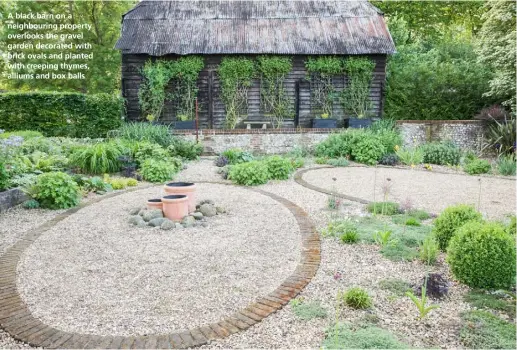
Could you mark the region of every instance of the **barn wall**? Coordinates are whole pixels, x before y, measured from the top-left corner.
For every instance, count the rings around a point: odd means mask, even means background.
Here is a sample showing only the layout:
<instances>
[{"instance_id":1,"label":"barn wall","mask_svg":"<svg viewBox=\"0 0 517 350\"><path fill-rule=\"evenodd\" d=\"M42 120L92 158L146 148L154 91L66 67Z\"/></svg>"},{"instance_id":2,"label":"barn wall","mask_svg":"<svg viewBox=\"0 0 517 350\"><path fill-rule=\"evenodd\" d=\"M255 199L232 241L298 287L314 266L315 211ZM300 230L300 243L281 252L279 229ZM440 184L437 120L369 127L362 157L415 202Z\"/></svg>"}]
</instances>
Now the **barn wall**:
<instances>
[{"instance_id":1,"label":"barn wall","mask_svg":"<svg viewBox=\"0 0 517 350\"><path fill-rule=\"evenodd\" d=\"M220 85L217 75L217 68L223 56L219 55L205 56L205 67L201 73L198 82L199 92L198 96L199 108L199 119L201 128L223 128L225 123L225 111L223 103L219 98ZM310 127L310 120L317 111L311 112L311 99L310 84L306 79L307 73L304 64L308 56L293 56L293 69L286 79L285 86L293 104L294 111L299 104L299 126ZM140 71L149 56L145 55L134 55L124 54L122 60L122 79L123 95L127 101L127 117L131 120L141 119L138 101L138 88L142 80ZM379 117L382 110L383 87L385 79L386 63L386 55L372 55L367 56L376 62L373 81L370 95L373 102L373 113ZM256 78L248 94L248 116L242 119L261 121L265 119L260 109L260 81ZM175 116L173 103L167 101L160 121L170 123L175 121ZM334 78L334 84L337 90L341 90L346 83L346 76ZM340 104L336 103L334 107L335 117L342 119L344 114ZM162 57L162 59L174 59L178 56L171 55ZM297 91L296 87L299 83L299 100L296 101ZM210 99L210 90L212 94L212 99Z\"/></svg>"}]
</instances>

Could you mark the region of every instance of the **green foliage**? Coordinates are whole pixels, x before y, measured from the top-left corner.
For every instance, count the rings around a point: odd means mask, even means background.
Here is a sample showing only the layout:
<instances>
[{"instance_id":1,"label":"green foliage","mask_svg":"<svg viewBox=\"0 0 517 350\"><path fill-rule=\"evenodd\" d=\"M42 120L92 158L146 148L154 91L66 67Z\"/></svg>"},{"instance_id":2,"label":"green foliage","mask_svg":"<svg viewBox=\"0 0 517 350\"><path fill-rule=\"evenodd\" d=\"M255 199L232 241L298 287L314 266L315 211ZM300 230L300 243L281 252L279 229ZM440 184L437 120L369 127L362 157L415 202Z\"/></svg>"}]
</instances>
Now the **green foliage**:
<instances>
[{"instance_id":1,"label":"green foliage","mask_svg":"<svg viewBox=\"0 0 517 350\"><path fill-rule=\"evenodd\" d=\"M497 167L499 174L506 176L515 176L516 174L516 159L514 155L508 155L504 156L500 156L497 162Z\"/></svg>"},{"instance_id":2,"label":"green foliage","mask_svg":"<svg viewBox=\"0 0 517 350\"><path fill-rule=\"evenodd\" d=\"M471 287L484 288L506 288L515 284L516 263L515 238L506 232L504 227L498 223L494 223L470 222L459 228L451 240L447 252L447 261L455 278Z\"/></svg>"},{"instance_id":3,"label":"green foliage","mask_svg":"<svg viewBox=\"0 0 517 350\"><path fill-rule=\"evenodd\" d=\"M475 159L470 161L464 165L463 170L467 173L471 175L482 174L488 173L491 169L491 165L490 164L487 160L477 158Z\"/></svg>"},{"instance_id":4,"label":"green foliage","mask_svg":"<svg viewBox=\"0 0 517 350\"><path fill-rule=\"evenodd\" d=\"M87 173L94 174L112 173L120 170L120 165L119 158L123 153L120 145L113 142L103 142L87 146L74 152L71 157L71 162L83 171Z\"/></svg>"},{"instance_id":5,"label":"green foliage","mask_svg":"<svg viewBox=\"0 0 517 350\"><path fill-rule=\"evenodd\" d=\"M224 57L221 62L218 69L218 74L221 85L221 93L220 97L225 107L226 113L226 127L233 130L239 122L242 115L247 115L247 93L252 84L252 80L255 74L255 69L253 61L244 57Z\"/></svg>"},{"instance_id":6,"label":"green foliage","mask_svg":"<svg viewBox=\"0 0 517 350\"><path fill-rule=\"evenodd\" d=\"M509 224L506 227L506 232L512 235L517 235L517 219L516 215L511 215Z\"/></svg>"},{"instance_id":7,"label":"green foliage","mask_svg":"<svg viewBox=\"0 0 517 350\"><path fill-rule=\"evenodd\" d=\"M386 258L393 261L411 261L418 257L418 253L415 248L410 247L398 240L394 239L391 243L386 245L381 248L381 254Z\"/></svg>"},{"instance_id":8,"label":"green foliage","mask_svg":"<svg viewBox=\"0 0 517 350\"><path fill-rule=\"evenodd\" d=\"M471 290L464 296L464 300L469 303L473 307L480 309L489 309L493 310L502 311L509 315L513 320L515 317L516 307L514 298L508 298L508 295L492 293L481 290Z\"/></svg>"},{"instance_id":9,"label":"green foliage","mask_svg":"<svg viewBox=\"0 0 517 350\"><path fill-rule=\"evenodd\" d=\"M0 191L2 191L8 188L9 184L9 177L4 165L1 161L0 163Z\"/></svg>"},{"instance_id":10,"label":"green foliage","mask_svg":"<svg viewBox=\"0 0 517 350\"><path fill-rule=\"evenodd\" d=\"M167 147L173 143L174 137L171 135L169 127L164 125L156 125L146 122L132 122L128 123L125 123L117 129L110 132L110 136L119 138L135 142L145 141L158 144L163 147Z\"/></svg>"},{"instance_id":11,"label":"green foliage","mask_svg":"<svg viewBox=\"0 0 517 350\"><path fill-rule=\"evenodd\" d=\"M410 210L406 213L411 217L413 217L419 220L426 220L432 217L431 216L428 212L418 209L413 209L411 210Z\"/></svg>"},{"instance_id":12,"label":"green foliage","mask_svg":"<svg viewBox=\"0 0 517 350\"><path fill-rule=\"evenodd\" d=\"M290 58L281 56L259 56L257 59L257 66L261 81L261 106L264 112L271 120L273 127L277 128L281 126L284 119L294 117L294 112L293 103L290 99L284 86L284 80L292 68L292 63Z\"/></svg>"},{"instance_id":13,"label":"green foliage","mask_svg":"<svg viewBox=\"0 0 517 350\"><path fill-rule=\"evenodd\" d=\"M412 148L402 148L396 151L396 154L401 162L406 165L412 166L417 165L423 163L424 157L424 153L422 149L418 147L414 147Z\"/></svg>"},{"instance_id":14,"label":"green foliage","mask_svg":"<svg viewBox=\"0 0 517 350\"><path fill-rule=\"evenodd\" d=\"M425 283L422 285L421 290L421 295L420 299L415 296L412 291L407 291L406 294L412 301L417 308L419 312L419 319L421 320L427 316L427 315L431 310L439 308L439 306L437 305L432 305L426 306L428 300L426 291L427 285L427 277L426 275Z\"/></svg>"},{"instance_id":15,"label":"green foliage","mask_svg":"<svg viewBox=\"0 0 517 350\"><path fill-rule=\"evenodd\" d=\"M411 290L411 287L409 283L403 280L397 279L384 279L386 280L381 280L379 283L379 287L382 289L387 290L394 294L395 295L400 297L406 295L405 293L409 290Z\"/></svg>"},{"instance_id":16,"label":"green foliage","mask_svg":"<svg viewBox=\"0 0 517 350\"><path fill-rule=\"evenodd\" d=\"M171 180L177 171L177 169L174 164L169 161L160 160L149 158L144 161L141 165L140 172L144 180L151 182L165 182Z\"/></svg>"},{"instance_id":17,"label":"green foliage","mask_svg":"<svg viewBox=\"0 0 517 350\"><path fill-rule=\"evenodd\" d=\"M228 164L233 165L252 161L253 159L253 155L248 152L242 150L238 148L232 148L225 150L222 154L222 156L225 156L228 160Z\"/></svg>"},{"instance_id":18,"label":"green foliage","mask_svg":"<svg viewBox=\"0 0 517 350\"><path fill-rule=\"evenodd\" d=\"M325 229L321 231L323 237L340 237L345 234L349 232L357 232L357 227L354 223L349 220L336 220L330 222Z\"/></svg>"},{"instance_id":19,"label":"green foliage","mask_svg":"<svg viewBox=\"0 0 517 350\"><path fill-rule=\"evenodd\" d=\"M340 157L338 158L333 158L326 160L326 164L331 165L337 167L344 167L349 166L350 163L348 159L344 157Z\"/></svg>"},{"instance_id":20,"label":"green foliage","mask_svg":"<svg viewBox=\"0 0 517 350\"><path fill-rule=\"evenodd\" d=\"M408 217L404 224L410 226L420 226L421 224L419 220L413 217Z\"/></svg>"},{"instance_id":21,"label":"green foliage","mask_svg":"<svg viewBox=\"0 0 517 350\"><path fill-rule=\"evenodd\" d=\"M351 152L353 157L357 162L364 163L370 165L375 165L387 151L387 150L378 137L373 136L363 138L357 142Z\"/></svg>"},{"instance_id":22,"label":"green foliage","mask_svg":"<svg viewBox=\"0 0 517 350\"><path fill-rule=\"evenodd\" d=\"M385 113L387 117L403 120L447 120L470 119L482 108L492 101L482 96L488 88L488 82L493 73L488 66L477 61L473 43L463 39L456 34L452 34L447 37L435 42L418 41L397 46L397 53L389 58L387 66L387 75Z\"/></svg>"},{"instance_id":23,"label":"green foliage","mask_svg":"<svg viewBox=\"0 0 517 350\"><path fill-rule=\"evenodd\" d=\"M0 139L6 139L12 136L19 136L23 138L25 140L31 139L37 137L43 137L43 134L37 131L27 130L19 130L21 131L6 132L0 133Z\"/></svg>"},{"instance_id":24,"label":"green foliage","mask_svg":"<svg viewBox=\"0 0 517 350\"><path fill-rule=\"evenodd\" d=\"M138 164L142 164L145 160L150 158L158 160L167 160L171 157L169 151L159 145L155 143L152 143L145 141L141 142L138 142L133 145L134 158Z\"/></svg>"},{"instance_id":25,"label":"green foliage","mask_svg":"<svg viewBox=\"0 0 517 350\"><path fill-rule=\"evenodd\" d=\"M249 162L243 163L231 166L229 171L228 178L234 182L241 185L250 186L259 185L267 183L269 178L269 174L267 165L263 162L259 161L253 161Z\"/></svg>"},{"instance_id":26,"label":"green foliage","mask_svg":"<svg viewBox=\"0 0 517 350\"><path fill-rule=\"evenodd\" d=\"M392 202L373 202L369 204L368 204L366 209L371 213L385 215L392 215L399 214L400 212L400 207L398 203Z\"/></svg>"},{"instance_id":27,"label":"green foliage","mask_svg":"<svg viewBox=\"0 0 517 350\"><path fill-rule=\"evenodd\" d=\"M91 178L80 175L74 175L73 179L82 189L85 192L89 192L102 193L107 192L113 189L110 184L106 182L101 178L97 176Z\"/></svg>"},{"instance_id":28,"label":"green foliage","mask_svg":"<svg viewBox=\"0 0 517 350\"><path fill-rule=\"evenodd\" d=\"M171 74L166 64L162 59L155 62L148 60L140 71L144 79L139 88L138 94L140 107L143 114L147 120L152 121L159 120L162 112L166 97L165 90L171 78Z\"/></svg>"},{"instance_id":29,"label":"green foliage","mask_svg":"<svg viewBox=\"0 0 517 350\"><path fill-rule=\"evenodd\" d=\"M423 153L423 162L426 163L442 165L458 165L460 161L461 155L461 151L458 147L451 143L447 142L431 142L433 143L428 143L421 146Z\"/></svg>"},{"instance_id":30,"label":"green foliage","mask_svg":"<svg viewBox=\"0 0 517 350\"><path fill-rule=\"evenodd\" d=\"M67 158L63 156L59 155L49 155L43 152L35 151L37 152L32 153L29 157L33 165L34 169L42 172L61 171L67 166L68 162Z\"/></svg>"},{"instance_id":31,"label":"green foliage","mask_svg":"<svg viewBox=\"0 0 517 350\"><path fill-rule=\"evenodd\" d=\"M323 318L327 317L327 310L321 306L321 302L317 301L311 302L303 302L298 304L292 305L295 315L299 318L303 320L310 320L316 318Z\"/></svg>"},{"instance_id":32,"label":"green foliage","mask_svg":"<svg viewBox=\"0 0 517 350\"><path fill-rule=\"evenodd\" d=\"M516 329L515 324L507 322L488 312L484 311L469 311L462 314L462 327L460 331L460 338L461 342L466 348L475 349L514 349L516 346Z\"/></svg>"},{"instance_id":33,"label":"green foliage","mask_svg":"<svg viewBox=\"0 0 517 350\"><path fill-rule=\"evenodd\" d=\"M343 243L351 244L356 243L359 241L359 236L356 228L354 227L349 227L345 229L344 229L339 237L340 241Z\"/></svg>"},{"instance_id":34,"label":"green foliage","mask_svg":"<svg viewBox=\"0 0 517 350\"><path fill-rule=\"evenodd\" d=\"M305 63L306 70L310 75L309 79L311 80L311 97L314 109L320 112L319 115L327 115L331 117L333 116L333 105L337 98L337 95L332 80L333 76L343 73L342 59L334 56L319 56L315 57L309 57Z\"/></svg>"},{"instance_id":35,"label":"green foliage","mask_svg":"<svg viewBox=\"0 0 517 350\"><path fill-rule=\"evenodd\" d=\"M322 345L322 349L406 349L410 347L400 342L393 334L386 330L373 326L354 325L347 323L338 323L334 326L332 326L327 329L325 339Z\"/></svg>"},{"instance_id":36,"label":"green foliage","mask_svg":"<svg viewBox=\"0 0 517 350\"><path fill-rule=\"evenodd\" d=\"M105 137L108 131L119 127L122 123L122 117L124 106L123 99L117 95L105 94L92 94L44 92L32 92L28 93L6 93L0 95L0 129L13 130L36 130L47 136L90 137Z\"/></svg>"},{"instance_id":37,"label":"green foliage","mask_svg":"<svg viewBox=\"0 0 517 350\"><path fill-rule=\"evenodd\" d=\"M80 194L78 186L68 174L60 172L50 172L42 174L37 177L36 183L30 190L34 197L40 204L42 208L57 209L64 209L76 206L80 200Z\"/></svg>"},{"instance_id":38,"label":"green foliage","mask_svg":"<svg viewBox=\"0 0 517 350\"><path fill-rule=\"evenodd\" d=\"M429 265L434 265L437 259L439 251L439 247L436 241L433 236L428 236L423 242L419 249L419 257L422 262Z\"/></svg>"},{"instance_id":39,"label":"green foliage","mask_svg":"<svg viewBox=\"0 0 517 350\"><path fill-rule=\"evenodd\" d=\"M348 79L348 85L342 90L340 98L341 102L346 113L350 114L359 118L367 117L372 107L372 102L370 98L370 89L373 78L373 73L375 66L375 62L367 58L359 57L350 57L345 60L343 66Z\"/></svg>"},{"instance_id":40,"label":"green foliage","mask_svg":"<svg viewBox=\"0 0 517 350\"><path fill-rule=\"evenodd\" d=\"M384 231L377 231L372 234L373 238L376 243L382 247L385 247L394 243L392 237L392 231L386 230Z\"/></svg>"},{"instance_id":41,"label":"green foliage","mask_svg":"<svg viewBox=\"0 0 517 350\"><path fill-rule=\"evenodd\" d=\"M281 180L287 180L294 169L289 159L278 156L270 156L272 157L267 157L264 161L267 167L270 179Z\"/></svg>"},{"instance_id":42,"label":"green foliage","mask_svg":"<svg viewBox=\"0 0 517 350\"><path fill-rule=\"evenodd\" d=\"M383 155L379 161L379 164L389 166L393 166L397 165L399 161L399 157L394 153L388 153L384 155Z\"/></svg>"},{"instance_id":43,"label":"green foliage","mask_svg":"<svg viewBox=\"0 0 517 350\"><path fill-rule=\"evenodd\" d=\"M515 38L516 36L516 16L514 4L510 2L498 0L494 1L485 2L484 8L488 11L482 17L483 24L479 34L479 38L478 53L480 62L493 68L495 74L489 82L489 87L486 91L486 95L500 101L505 101L502 103L516 113L516 57L515 53L517 50Z\"/></svg>"},{"instance_id":44,"label":"green foliage","mask_svg":"<svg viewBox=\"0 0 517 350\"><path fill-rule=\"evenodd\" d=\"M338 300L351 307L357 309L363 309L370 308L373 304L371 298L365 290L359 287L354 287L349 289L345 292L338 293Z\"/></svg>"},{"instance_id":45,"label":"green foliage","mask_svg":"<svg viewBox=\"0 0 517 350\"><path fill-rule=\"evenodd\" d=\"M460 204L461 205L451 206L447 208L438 216L434 222L433 234L441 250L445 251L447 248L451 239L455 234L457 229L459 228L469 221L481 221L482 217L480 213L475 210L472 206Z\"/></svg>"},{"instance_id":46,"label":"green foliage","mask_svg":"<svg viewBox=\"0 0 517 350\"><path fill-rule=\"evenodd\" d=\"M40 207L40 203L36 200L32 199L30 200L24 201L22 205L24 209L36 209Z\"/></svg>"},{"instance_id":47,"label":"green foliage","mask_svg":"<svg viewBox=\"0 0 517 350\"><path fill-rule=\"evenodd\" d=\"M299 157L297 158L290 158L291 163L293 168L296 169L302 168L305 164L305 162L303 158Z\"/></svg>"},{"instance_id":48,"label":"green foliage","mask_svg":"<svg viewBox=\"0 0 517 350\"><path fill-rule=\"evenodd\" d=\"M202 153L203 149L203 145L200 143L198 143L177 137L175 137L170 145L169 144L168 150L172 156L182 157L183 159L192 160L198 159Z\"/></svg>"},{"instance_id":49,"label":"green foliage","mask_svg":"<svg viewBox=\"0 0 517 350\"><path fill-rule=\"evenodd\" d=\"M516 122L515 118L514 118L503 121L505 122L500 122L496 120L491 121L485 134L485 143L482 149L494 150L500 154L508 154L506 155L514 154L516 149Z\"/></svg>"},{"instance_id":50,"label":"green foliage","mask_svg":"<svg viewBox=\"0 0 517 350\"><path fill-rule=\"evenodd\" d=\"M334 158L351 156L352 150L357 142L365 135L365 131L360 129L348 129L344 131L339 133L329 135L329 137L323 141L318 144L315 149L315 155L319 157L323 157Z\"/></svg>"}]
</instances>

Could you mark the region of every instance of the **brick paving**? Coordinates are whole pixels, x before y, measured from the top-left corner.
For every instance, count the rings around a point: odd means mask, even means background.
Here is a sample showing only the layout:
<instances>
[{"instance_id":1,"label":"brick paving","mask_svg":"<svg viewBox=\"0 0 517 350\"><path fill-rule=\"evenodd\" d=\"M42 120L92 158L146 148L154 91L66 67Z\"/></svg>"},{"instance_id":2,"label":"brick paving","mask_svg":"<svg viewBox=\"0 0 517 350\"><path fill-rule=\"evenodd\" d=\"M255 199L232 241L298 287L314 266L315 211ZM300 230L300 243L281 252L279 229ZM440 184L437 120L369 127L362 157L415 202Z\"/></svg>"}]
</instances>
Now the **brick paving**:
<instances>
[{"instance_id":1,"label":"brick paving","mask_svg":"<svg viewBox=\"0 0 517 350\"><path fill-rule=\"evenodd\" d=\"M143 186L126 191L114 193L103 196L65 212L28 233L0 257L0 326L16 339L36 347L82 349L103 348L124 349L189 348L204 345L214 339L223 338L235 333L244 331L280 309L300 293L316 273L320 264L321 252L319 235L304 210L282 197L259 189L249 189L271 198L283 204L295 217L299 226L302 242L301 258L296 269L281 285L267 295L259 297L245 308L217 322L197 328L166 334L139 336L102 336L65 332L46 325L34 317L18 293L16 286L16 269L24 250L42 234L61 221L85 207L106 199L131 191L140 190ZM220 182L204 182L210 183L229 184Z\"/></svg>"}]
</instances>

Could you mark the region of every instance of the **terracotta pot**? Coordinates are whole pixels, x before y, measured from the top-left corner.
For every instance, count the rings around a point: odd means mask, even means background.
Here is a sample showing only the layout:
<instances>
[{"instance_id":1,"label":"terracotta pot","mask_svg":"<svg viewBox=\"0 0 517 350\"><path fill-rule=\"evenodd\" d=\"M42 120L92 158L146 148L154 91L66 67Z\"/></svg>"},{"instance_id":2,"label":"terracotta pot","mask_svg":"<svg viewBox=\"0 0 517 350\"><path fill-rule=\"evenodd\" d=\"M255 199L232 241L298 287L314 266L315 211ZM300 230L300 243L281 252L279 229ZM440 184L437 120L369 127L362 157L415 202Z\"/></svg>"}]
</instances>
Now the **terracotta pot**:
<instances>
[{"instance_id":1,"label":"terracotta pot","mask_svg":"<svg viewBox=\"0 0 517 350\"><path fill-rule=\"evenodd\" d=\"M195 197L196 186L194 183L184 182L171 182L164 185L164 189L167 194L176 195L186 195L188 198L189 208L189 212L194 212L196 209L196 195Z\"/></svg>"},{"instance_id":2,"label":"terracotta pot","mask_svg":"<svg viewBox=\"0 0 517 350\"><path fill-rule=\"evenodd\" d=\"M162 197L163 209L164 215L169 219L175 221L181 221L184 217L188 215L188 199L186 195L167 195Z\"/></svg>"},{"instance_id":3,"label":"terracotta pot","mask_svg":"<svg viewBox=\"0 0 517 350\"><path fill-rule=\"evenodd\" d=\"M159 199L149 199L147 202L147 208L150 209L162 210L163 209L163 205L162 200L158 198Z\"/></svg>"}]
</instances>

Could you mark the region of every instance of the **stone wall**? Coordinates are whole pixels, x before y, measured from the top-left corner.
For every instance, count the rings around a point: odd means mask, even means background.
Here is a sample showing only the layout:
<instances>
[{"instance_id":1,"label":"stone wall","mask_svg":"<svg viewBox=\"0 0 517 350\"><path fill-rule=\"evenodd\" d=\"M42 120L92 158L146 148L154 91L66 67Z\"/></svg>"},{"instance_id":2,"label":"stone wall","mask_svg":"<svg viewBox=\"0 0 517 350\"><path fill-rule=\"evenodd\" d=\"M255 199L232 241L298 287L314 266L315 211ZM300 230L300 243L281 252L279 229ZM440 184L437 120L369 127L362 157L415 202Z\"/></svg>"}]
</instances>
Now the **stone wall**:
<instances>
[{"instance_id":1,"label":"stone wall","mask_svg":"<svg viewBox=\"0 0 517 350\"><path fill-rule=\"evenodd\" d=\"M204 154L209 155L219 154L226 149L236 147L258 154L279 154L286 153L297 147L304 147L311 148L328 137L333 132L338 132L344 129L321 129L298 128L294 129L253 129L249 130L243 129L228 130L220 129L199 129L198 139L204 145ZM402 133L404 146L413 146L433 141L445 141L450 140L461 148L479 151L482 147L485 124L481 121L397 121ZM195 130L178 130L174 133L183 135L190 140L196 140Z\"/></svg>"},{"instance_id":2,"label":"stone wall","mask_svg":"<svg viewBox=\"0 0 517 350\"><path fill-rule=\"evenodd\" d=\"M433 141L451 141L459 147L463 149L468 149L476 151L480 151L483 143L483 137L486 125L483 121L471 120L464 120L444 121L438 120L420 121L398 121L404 141L404 146L414 146Z\"/></svg>"},{"instance_id":3,"label":"stone wall","mask_svg":"<svg viewBox=\"0 0 517 350\"><path fill-rule=\"evenodd\" d=\"M260 129L244 130L236 130L204 129L199 131L198 137L204 148L204 154L209 155L215 155L220 153L227 149L236 147L257 154L279 154L286 153L297 147L306 147L311 148L328 137L331 132L327 129L298 129L264 130ZM196 138L195 132L189 132L181 131L180 133L193 142Z\"/></svg>"}]
</instances>

